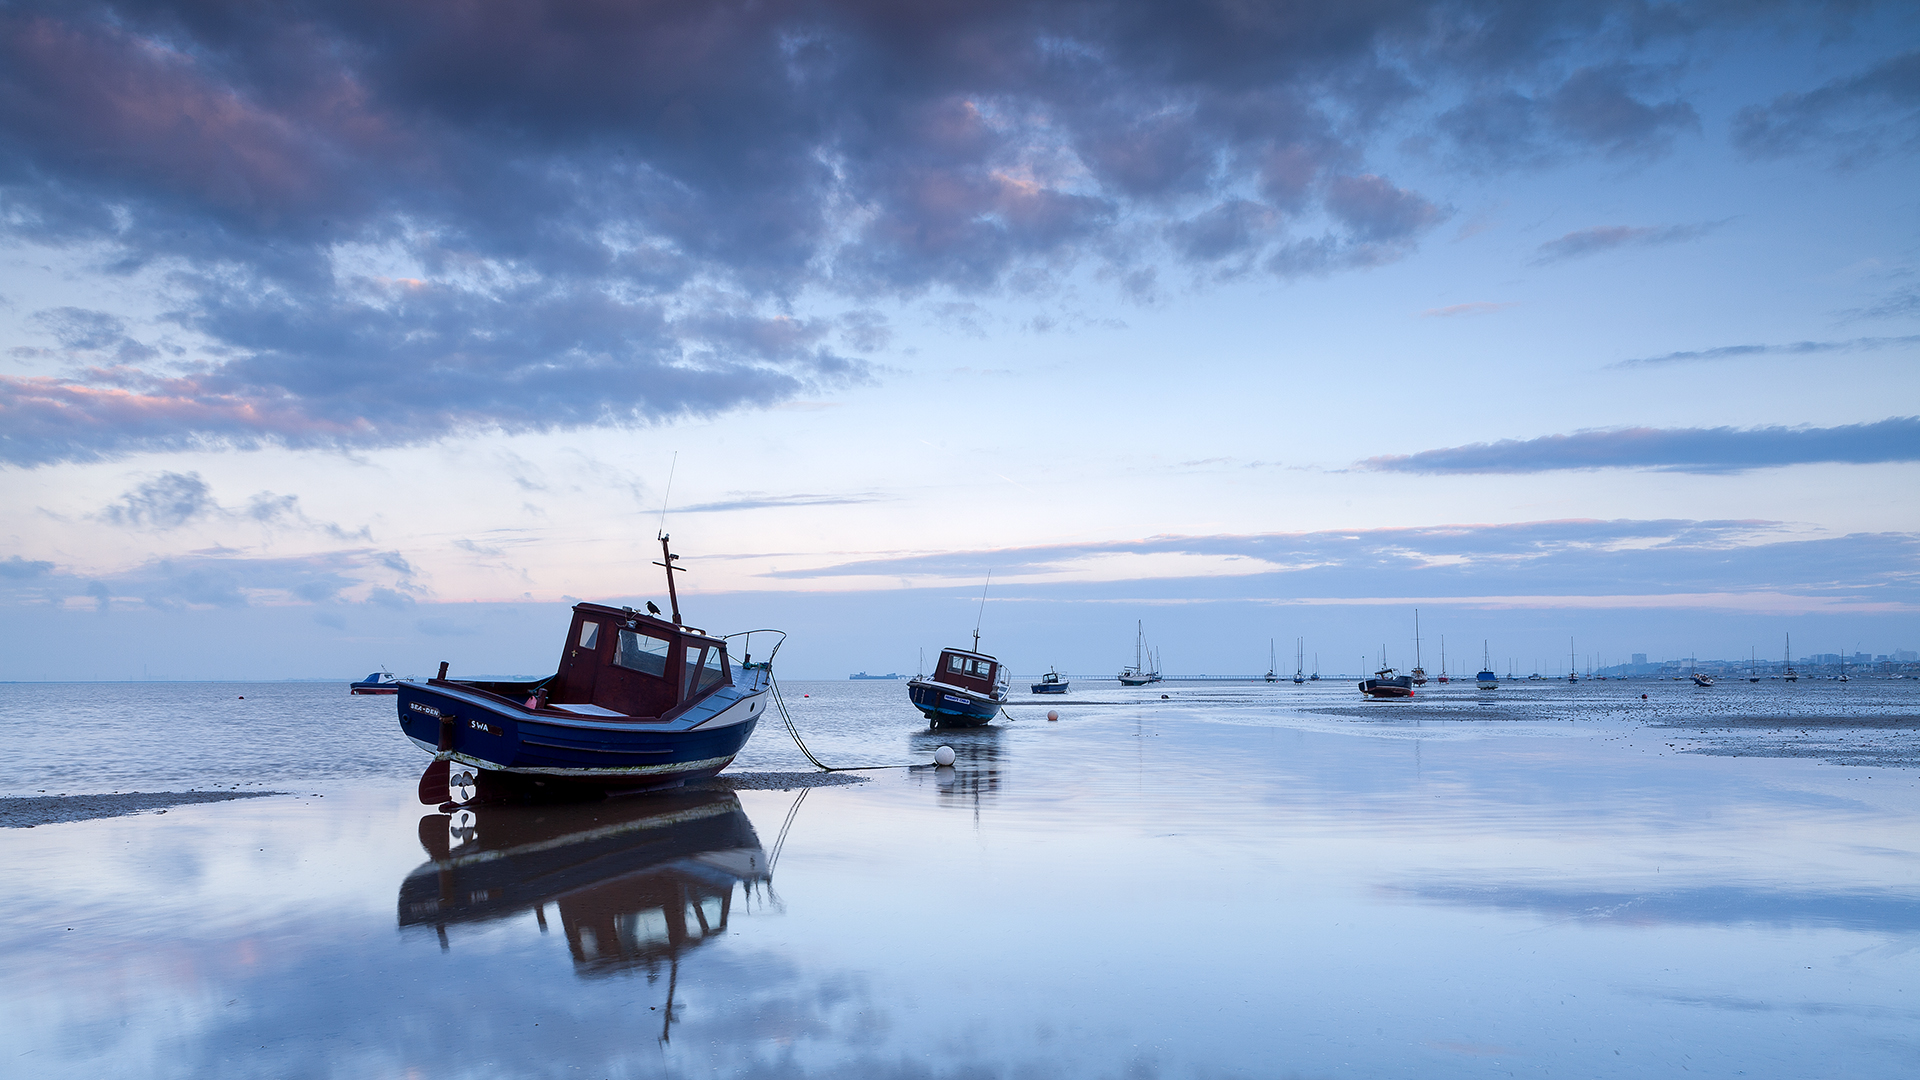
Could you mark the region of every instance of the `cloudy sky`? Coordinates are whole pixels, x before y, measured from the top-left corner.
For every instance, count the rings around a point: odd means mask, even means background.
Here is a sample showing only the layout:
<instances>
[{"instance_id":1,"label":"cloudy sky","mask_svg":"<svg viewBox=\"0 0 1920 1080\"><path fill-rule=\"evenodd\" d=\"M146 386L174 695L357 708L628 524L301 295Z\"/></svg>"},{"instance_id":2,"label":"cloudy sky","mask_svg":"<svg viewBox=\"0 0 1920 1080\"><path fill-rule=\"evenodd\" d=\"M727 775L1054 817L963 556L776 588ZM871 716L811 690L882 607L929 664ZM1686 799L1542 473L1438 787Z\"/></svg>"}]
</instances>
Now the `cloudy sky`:
<instances>
[{"instance_id":1,"label":"cloudy sky","mask_svg":"<svg viewBox=\"0 0 1920 1080\"><path fill-rule=\"evenodd\" d=\"M0 625L0 678L293 677L396 669L549 670L569 599L656 600L660 518L685 556L688 618L718 630L783 625L794 677L913 669L919 650L967 640L990 571L983 642L1022 670L1108 671L1129 660L1138 620L1176 673L1264 671L1270 637L1348 672L1380 649L1408 664L1413 618L1475 667L1482 645L1526 668L1629 654L1743 656L1920 646L1920 13L1897 3L890 3L67 3L0 3Z\"/></svg>"}]
</instances>

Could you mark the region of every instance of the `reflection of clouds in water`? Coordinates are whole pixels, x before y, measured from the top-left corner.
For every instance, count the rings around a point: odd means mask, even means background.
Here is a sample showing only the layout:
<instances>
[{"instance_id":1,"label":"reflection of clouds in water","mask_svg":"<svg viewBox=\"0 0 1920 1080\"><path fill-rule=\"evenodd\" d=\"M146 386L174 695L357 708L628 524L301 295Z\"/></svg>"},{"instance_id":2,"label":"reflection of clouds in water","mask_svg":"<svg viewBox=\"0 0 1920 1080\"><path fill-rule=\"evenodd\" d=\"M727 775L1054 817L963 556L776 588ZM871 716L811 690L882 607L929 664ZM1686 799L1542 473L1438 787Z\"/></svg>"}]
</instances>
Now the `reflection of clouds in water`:
<instances>
[{"instance_id":1,"label":"reflection of clouds in water","mask_svg":"<svg viewBox=\"0 0 1920 1080\"><path fill-rule=\"evenodd\" d=\"M1870 933L1902 934L1920 930L1920 896L1878 892L1804 892L1726 885L1631 893L1518 886L1421 886L1381 890L1432 903L1520 911L1552 919L1637 927L1676 924L1750 925L1801 928L1831 928Z\"/></svg>"}]
</instances>

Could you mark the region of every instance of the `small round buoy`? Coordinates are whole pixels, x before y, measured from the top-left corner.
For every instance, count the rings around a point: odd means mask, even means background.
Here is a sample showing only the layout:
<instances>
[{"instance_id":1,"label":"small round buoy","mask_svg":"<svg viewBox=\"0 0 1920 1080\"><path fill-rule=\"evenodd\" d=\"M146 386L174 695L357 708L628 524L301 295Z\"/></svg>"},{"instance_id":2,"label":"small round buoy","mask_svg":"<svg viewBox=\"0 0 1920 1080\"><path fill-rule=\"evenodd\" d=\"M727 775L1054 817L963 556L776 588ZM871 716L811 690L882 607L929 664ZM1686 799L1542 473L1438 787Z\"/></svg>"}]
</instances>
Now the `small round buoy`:
<instances>
[{"instance_id":1,"label":"small round buoy","mask_svg":"<svg viewBox=\"0 0 1920 1080\"><path fill-rule=\"evenodd\" d=\"M952 766L955 761L955 753L950 746L943 745L934 750L934 762L940 766Z\"/></svg>"},{"instance_id":2,"label":"small round buoy","mask_svg":"<svg viewBox=\"0 0 1920 1080\"><path fill-rule=\"evenodd\" d=\"M1057 721L1059 718L1058 711L1050 710L1047 715L1047 721Z\"/></svg>"},{"instance_id":3,"label":"small round buoy","mask_svg":"<svg viewBox=\"0 0 1920 1080\"><path fill-rule=\"evenodd\" d=\"M1648 700L1648 695L1643 693L1641 696L1641 700Z\"/></svg>"},{"instance_id":4,"label":"small round buoy","mask_svg":"<svg viewBox=\"0 0 1920 1080\"><path fill-rule=\"evenodd\" d=\"M244 700L244 695L237 696L239 700Z\"/></svg>"},{"instance_id":5,"label":"small round buoy","mask_svg":"<svg viewBox=\"0 0 1920 1080\"><path fill-rule=\"evenodd\" d=\"M810 698L810 694L803 694L803 698Z\"/></svg>"},{"instance_id":6,"label":"small round buoy","mask_svg":"<svg viewBox=\"0 0 1920 1080\"><path fill-rule=\"evenodd\" d=\"M1162 700L1170 700L1169 695L1163 694L1160 696Z\"/></svg>"}]
</instances>

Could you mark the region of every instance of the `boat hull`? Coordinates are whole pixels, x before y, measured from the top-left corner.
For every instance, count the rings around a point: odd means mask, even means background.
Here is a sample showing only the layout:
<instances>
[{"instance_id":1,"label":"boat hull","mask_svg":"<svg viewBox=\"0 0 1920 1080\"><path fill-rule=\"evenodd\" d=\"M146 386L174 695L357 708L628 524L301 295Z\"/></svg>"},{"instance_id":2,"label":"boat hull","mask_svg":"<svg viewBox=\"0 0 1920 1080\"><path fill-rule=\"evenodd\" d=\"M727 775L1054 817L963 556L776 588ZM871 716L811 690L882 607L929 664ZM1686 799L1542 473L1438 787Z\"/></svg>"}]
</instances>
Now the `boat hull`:
<instances>
[{"instance_id":1,"label":"boat hull","mask_svg":"<svg viewBox=\"0 0 1920 1080\"><path fill-rule=\"evenodd\" d=\"M1031 692L1035 694L1067 694L1070 683L1062 681L1050 683L1043 682L1031 684Z\"/></svg>"},{"instance_id":2,"label":"boat hull","mask_svg":"<svg viewBox=\"0 0 1920 1080\"><path fill-rule=\"evenodd\" d=\"M1004 697L984 694L949 684L930 680L914 679L908 683L910 702L935 726L974 727L986 725L998 716Z\"/></svg>"},{"instance_id":3,"label":"boat hull","mask_svg":"<svg viewBox=\"0 0 1920 1080\"><path fill-rule=\"evenodd\" d=\"M729 765L752 733L765 706L769 675L759 668L739 671L733 684L720 687L667 720L566 714L561 707L528 708L453 681L403 682L397 686L397 709L403 732L420 748L480 771L483 782L489 775L590 786L610 793L672 787L713 776Z\"/></svg>"}]
</instances>

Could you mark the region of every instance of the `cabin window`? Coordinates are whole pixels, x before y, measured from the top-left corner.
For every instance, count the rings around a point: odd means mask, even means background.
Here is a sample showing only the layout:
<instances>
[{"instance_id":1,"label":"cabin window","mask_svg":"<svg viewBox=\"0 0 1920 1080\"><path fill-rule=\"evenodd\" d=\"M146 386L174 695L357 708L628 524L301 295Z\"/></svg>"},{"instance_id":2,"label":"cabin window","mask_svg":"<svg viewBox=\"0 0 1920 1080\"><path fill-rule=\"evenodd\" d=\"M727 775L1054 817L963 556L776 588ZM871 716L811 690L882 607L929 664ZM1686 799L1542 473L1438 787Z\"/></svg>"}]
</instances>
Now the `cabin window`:
<instances>
[{"instance_id":1,"label":"cabin window","mask_svg":"<svg viewBox=\"0 0 1920 1080\"><path fill-rule=\"evenodd\" d=\"M993 669L993 665L990 661L976 660L973 663L973 674L982 678L990 678Z\"/></svg>"},{"instance_id":2,"label":"cabin window","mask_svg":"<svg viewBox=\"0 0 1920 1080\"><path fill-rule=\"evenodd\" d=\"M596 648L600 623L588 621L582 624L578 642L579 648L591 650Z\"/></svg>"},{"instance_id":3,"label":"cabin window","mask_svg":"<svg viewBox=\"0 0 1920 1080\"><path fill-rule=\"evenodd\" d=\"M685 646L685 663L683 669L681 696L684 701L693 695L699 670L702 650L700 646Z\"/></svg>"},{"instance_id":4,"label":"cabin window","mask_svg":"<svg viewBox=\"0 0 1920 1080\"><path fill-rule=\"evenodd\" d=\"M725 652L723 647L712 647L707 650L700 672L698 684L695 689L695 694L702 693L725 681Z\"/></svg>"},{"instance_id":5,"label":"cabin window","mask_svg":"<svg viewBox=\"0 0 1920 1080\"><path fill-rule=\"evenodd\" d=\"M621 630L615 663L619 666L657 677L665 678L670 646L668 641L628 630Z\"/></svg>"},{"instance_id":6,"label":"cabin window","mask_svg":"<svg viewBox=\"0 0 1920 1080\"><path fill-rule=\"evenodd\" d=\"M956 673L966 673L968 666L967 658L955 655L950 657L948 667L949 671Z\"/></svg>"}]
</instances>

